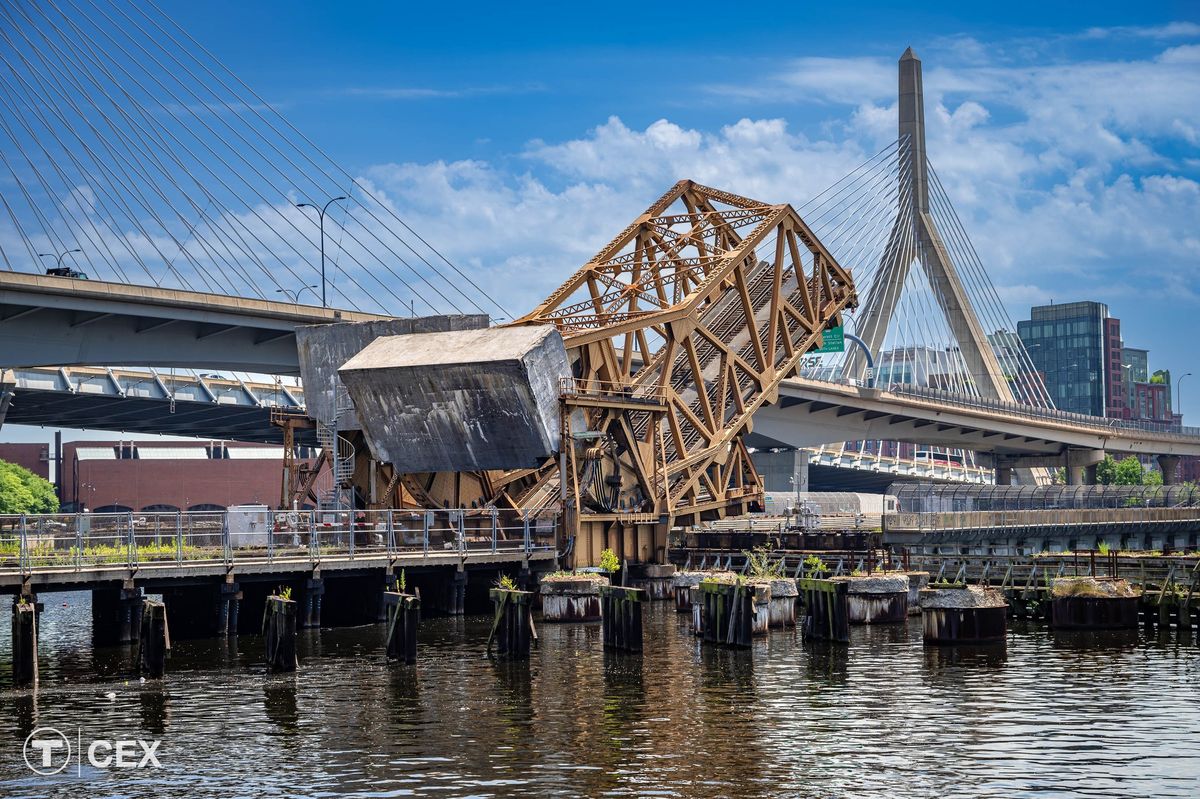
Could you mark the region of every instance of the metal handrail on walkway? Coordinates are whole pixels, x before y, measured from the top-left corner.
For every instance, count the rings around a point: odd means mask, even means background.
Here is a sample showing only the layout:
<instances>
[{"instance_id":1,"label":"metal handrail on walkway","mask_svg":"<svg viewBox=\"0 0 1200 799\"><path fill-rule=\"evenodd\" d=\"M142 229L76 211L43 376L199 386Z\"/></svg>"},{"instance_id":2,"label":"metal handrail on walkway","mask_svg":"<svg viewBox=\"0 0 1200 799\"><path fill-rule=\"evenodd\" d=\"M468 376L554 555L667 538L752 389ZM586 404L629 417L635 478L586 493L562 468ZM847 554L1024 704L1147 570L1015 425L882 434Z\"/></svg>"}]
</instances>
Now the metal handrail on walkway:
<instances>
[{"instance_id":1,"label":"metal handrail on walkway","mask_svg":"<svg viewBox=\"0 0 1200 799\"><path fill-rule=\"evenodd\" d=\"M306 560L314 565L324 560L353 560L359 558L430 556L454 554L464 558L485 553L521 553L527 556L538 551L554 551L556 524L545 524L546 519L522 518L521 510L465 509L351 511L317 510L278 511L263 509L210 512L140 513L0 514L0 575L27 575L37 572L74 572L104 567L182 566Z\"/></svg>"}]
</instances>

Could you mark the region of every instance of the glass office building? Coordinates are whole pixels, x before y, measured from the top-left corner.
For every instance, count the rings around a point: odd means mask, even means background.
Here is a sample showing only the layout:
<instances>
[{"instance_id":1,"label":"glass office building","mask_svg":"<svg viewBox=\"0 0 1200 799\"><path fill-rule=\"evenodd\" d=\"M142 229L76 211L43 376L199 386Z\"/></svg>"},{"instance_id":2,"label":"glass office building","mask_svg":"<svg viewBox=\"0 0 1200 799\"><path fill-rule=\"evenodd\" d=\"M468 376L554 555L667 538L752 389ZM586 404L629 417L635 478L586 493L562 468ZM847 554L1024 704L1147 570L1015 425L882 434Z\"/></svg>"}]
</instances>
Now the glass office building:
<instances>
[{"instance_id":1,"label":"glass office building","mask_svg":"<svg viewBox=\"0 0 1200 799\"><path fill-rule=\"evenodd\" d=\"M1111 382L1109 358L1113 343L1119 348L1119 341L1109 343L1108 306L1102 303L1085 301L1056 305L1035 306L1031 310L1031 319L1018 322L1017 331L1057 408L1063 410L1105 417L1107 408L1107 385Z\"/></svg>"}]
</instances>

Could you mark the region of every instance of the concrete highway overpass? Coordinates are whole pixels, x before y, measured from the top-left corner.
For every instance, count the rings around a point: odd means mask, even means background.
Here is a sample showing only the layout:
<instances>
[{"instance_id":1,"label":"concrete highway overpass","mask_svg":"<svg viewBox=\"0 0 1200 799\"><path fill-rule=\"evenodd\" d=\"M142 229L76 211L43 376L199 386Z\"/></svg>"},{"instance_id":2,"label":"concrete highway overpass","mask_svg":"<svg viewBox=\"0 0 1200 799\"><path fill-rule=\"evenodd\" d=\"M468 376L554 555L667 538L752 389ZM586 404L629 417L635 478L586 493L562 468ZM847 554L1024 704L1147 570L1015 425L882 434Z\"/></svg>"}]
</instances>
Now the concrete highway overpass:
<instances>
[{"instance_id":1,"label":"concrete highway overpass","mask_svg":"<svg viewBox=\"0 0 1200 799\"><path fill-rule=\"evenodd\" d=\"M188 291L4 271L0 275L0 367L30 366L131 365L212 370L221 369L270 374L295 374L299 372L295 331L298 326L339 321L390 320L388 316L289 303Z\"/></svg>"},{"instance_id":2,"label":"concrete highway overpass","mask_svg":"<svg viewBox=\"0 0 1200 799\"><path fill-rule=\"evenodd\" d=\"M1200 456L1200 429L1137 424L992 400L962 397L936 390L904 386L886 390L797 378L783 382L776 402L757 411L749 444L759 448L786 447L809 448L841 441L866 440L891 440L973 450L992 455L1002 481L1006 469L1068 466L1069 475L1082 482L1082 472L1103 458L1105 452L1116 455L1139 454L1159 456L1165 474L1174 468L1178 456Z\"/></svg>"}]
</instances>

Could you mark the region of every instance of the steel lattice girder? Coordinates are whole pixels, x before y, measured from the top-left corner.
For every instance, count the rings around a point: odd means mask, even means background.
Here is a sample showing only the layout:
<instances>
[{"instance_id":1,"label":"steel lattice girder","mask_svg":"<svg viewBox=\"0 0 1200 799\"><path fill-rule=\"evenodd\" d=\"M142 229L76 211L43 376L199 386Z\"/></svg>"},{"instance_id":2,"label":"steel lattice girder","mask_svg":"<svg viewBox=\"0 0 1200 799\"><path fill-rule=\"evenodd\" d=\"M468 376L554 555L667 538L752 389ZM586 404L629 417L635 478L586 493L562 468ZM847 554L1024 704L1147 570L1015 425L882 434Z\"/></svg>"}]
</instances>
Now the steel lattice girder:
<instances>
[{"instance_id":1,"label":"steel lattice girder","mask_svg":"<svg viewBox=\"0 0 1200 799\"><path fill-rule=\"evenodd\" d=\"M858 302L851 278L789 205L770 205L684 180L675 185L537 308L513 324L556 324L576 362L576 392L617 394L667 407L661 415L600 408L588 410L590 428L611 434L623 444L639 485L654 498L656 513L672 515L727 506L759 491L758 480L741 439L756 408L775 397L780 381L792 373L807 350L820 345L822 331ZM547 469L541 482L557 478Z\"/></svg>"}]
</instances>

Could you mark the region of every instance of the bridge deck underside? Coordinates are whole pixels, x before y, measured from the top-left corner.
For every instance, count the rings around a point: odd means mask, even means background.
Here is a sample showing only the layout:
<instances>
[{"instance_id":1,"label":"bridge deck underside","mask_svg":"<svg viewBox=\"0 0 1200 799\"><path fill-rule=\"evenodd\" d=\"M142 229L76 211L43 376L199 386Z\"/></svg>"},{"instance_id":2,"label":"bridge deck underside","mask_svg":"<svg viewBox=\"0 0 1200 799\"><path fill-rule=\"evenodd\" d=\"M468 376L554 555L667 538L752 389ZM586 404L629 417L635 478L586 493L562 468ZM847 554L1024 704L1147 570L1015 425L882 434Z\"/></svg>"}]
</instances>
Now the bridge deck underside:
<instances>
[{"instance_id":1,"label":"bridge deck underside","mask_svg":"<svg viewBox=\"0 0 1200 799\"><path fill-rule=\"evenodd\" d=\"M17 388L3 424L11 424L104 430L122 433L164 434L263 443L283 443L282 429L270 425L270 406L234 406L220 403L176 400L173 404L164 399L34 390ZM314 430L296 431L296 443L308 446L318 446Z\"/></svg>"}]
</instances>

